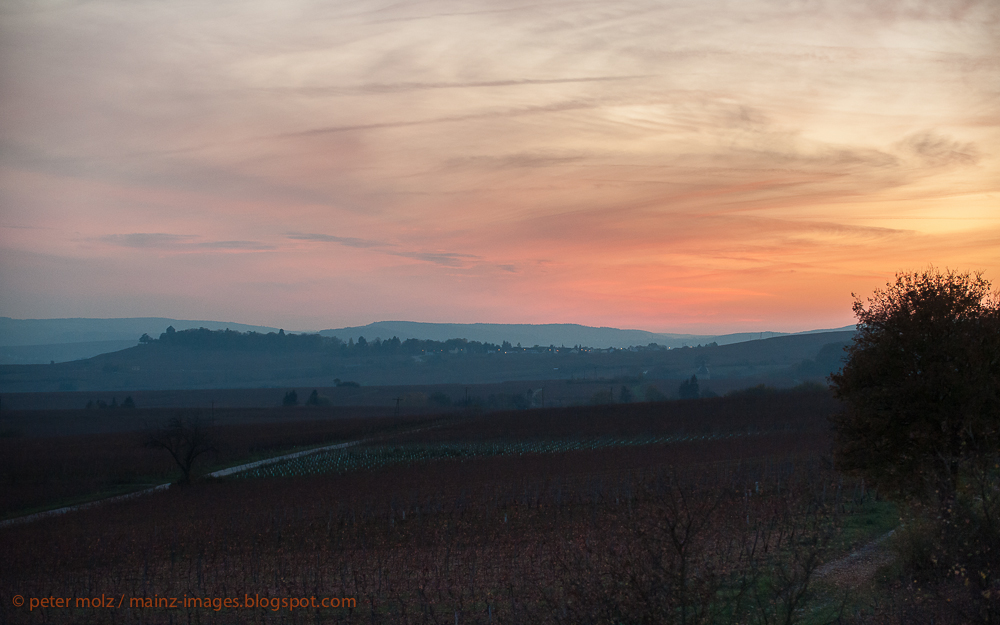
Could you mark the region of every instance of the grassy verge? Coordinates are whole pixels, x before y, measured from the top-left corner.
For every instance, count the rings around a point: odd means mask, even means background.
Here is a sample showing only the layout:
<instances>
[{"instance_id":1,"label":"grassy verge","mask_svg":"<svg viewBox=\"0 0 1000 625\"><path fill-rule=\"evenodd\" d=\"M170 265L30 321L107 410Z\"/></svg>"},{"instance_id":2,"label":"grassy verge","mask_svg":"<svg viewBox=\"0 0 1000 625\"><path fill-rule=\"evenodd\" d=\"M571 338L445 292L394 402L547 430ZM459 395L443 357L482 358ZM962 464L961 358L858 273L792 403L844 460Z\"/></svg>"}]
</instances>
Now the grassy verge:
<instances>
[{"instance_id":1,"label":"grassy verge","mask_svg":"<svg viewBox=\"0 0 1000 625\"><path fill-rule=\"evenodd\" d=\"M899 511L896 505L885 500L877 501L871 497L866 497L862 504L844 519L841 530L837 548L846 554L850 550L886 534L897 526L899 522Z\"/></svg>"},{"instance_id":2,"label":"grassy verge","mask_svg":"<svg viewBox=\"0 0 1000 625\"><path fill-rule=\"evenodd\" d=\"M841 520L838 534L831 547L829 563L843 558L874 541L885 536L899 525L899 511L896 505L887 501L879 501L867 496L859 505L855 505ZM877 570L869 583L852 586L837 583L827 578L820 578L815 581L812 598L803 611L801 622L806 625L818 625L838 622L843 615L856 613L870 607L878 592L875 581L878 577Z\"/></svg>"}]
</instances>

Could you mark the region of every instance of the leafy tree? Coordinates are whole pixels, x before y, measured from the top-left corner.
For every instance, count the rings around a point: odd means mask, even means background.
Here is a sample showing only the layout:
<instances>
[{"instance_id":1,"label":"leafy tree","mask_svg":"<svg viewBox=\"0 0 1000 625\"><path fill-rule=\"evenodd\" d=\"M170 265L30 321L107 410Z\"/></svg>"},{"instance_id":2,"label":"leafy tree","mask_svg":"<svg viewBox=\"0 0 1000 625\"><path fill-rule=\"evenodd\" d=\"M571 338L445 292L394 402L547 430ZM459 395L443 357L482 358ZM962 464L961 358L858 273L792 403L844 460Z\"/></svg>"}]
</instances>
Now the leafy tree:
<instances>
[{"instance_id":1,"label":"leafy tree","mask_svg":"<svg viewBox=\"0 0 1000 625\"><path fill-rule=\"evenodd\" d=\"M189 417L177 416L170 419L165 426L159 430L147 433L144 443L145 447L153 449L164 449L169 452L183 473L179 484L190 484L193 466L196 460L204 454L217 452L215 443L207 426L198 415Z\"/></svg>"},{"instance_id":2,"label":"leafy tree","mask_svg":"<svg viewBox=\"0 0 1000 625\"><path fill-rule=\"evenodd\" d=\"M282 406L289 407L298 405L298 396L295 390L289 390L284 396L282 402Z\"/></svg>"},{"instance_id":3,"label":"leafy tree","mask_svg":"<svg viewBox=\"0 0 1000 625\"><path fill-rule=\"evenodd\" d=\"M885 289L876 290L866 304L856 298L853 308L858 320L857 332L842 371L829 376L836 394L846 408L832 420L835 428L835 458L840 468L862 476L900 496L938 505L946 512L961 486L993 471L1000 443L1000 300L990 296L990 283L979 273L940 272L932 268L921 273L900 273Z\"/></svg>"}]
</instances>

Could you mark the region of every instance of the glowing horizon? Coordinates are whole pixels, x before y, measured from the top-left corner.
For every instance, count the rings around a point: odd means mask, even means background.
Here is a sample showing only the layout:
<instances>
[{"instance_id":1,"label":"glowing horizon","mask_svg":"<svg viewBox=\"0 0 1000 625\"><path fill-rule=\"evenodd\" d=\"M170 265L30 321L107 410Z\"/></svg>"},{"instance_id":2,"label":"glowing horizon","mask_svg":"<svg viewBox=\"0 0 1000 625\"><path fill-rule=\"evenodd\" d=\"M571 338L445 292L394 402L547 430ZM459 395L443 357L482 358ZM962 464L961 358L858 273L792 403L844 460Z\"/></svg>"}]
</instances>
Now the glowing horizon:
<instances>
[{"instance_id":1,"label":"glowing horizon","mask_svg":"<svg viewBox=\"0 0 1000 625\"><path fill-rule=\"evenodd\" d=\"M702 2L398 3L241 2L144 4L100 1L9 4L0 13L0 290L0 315L19 318L163 316L319 330L393 320L457 323L566 323L698 334L769 330L790 332L852 324L852 292L864 296L902 271L936 267L982 271L1000 288L1000 37L1000 5L988 2L914 2L897 5L749 2L736 6Z\"/></svg>"}]
</instances>

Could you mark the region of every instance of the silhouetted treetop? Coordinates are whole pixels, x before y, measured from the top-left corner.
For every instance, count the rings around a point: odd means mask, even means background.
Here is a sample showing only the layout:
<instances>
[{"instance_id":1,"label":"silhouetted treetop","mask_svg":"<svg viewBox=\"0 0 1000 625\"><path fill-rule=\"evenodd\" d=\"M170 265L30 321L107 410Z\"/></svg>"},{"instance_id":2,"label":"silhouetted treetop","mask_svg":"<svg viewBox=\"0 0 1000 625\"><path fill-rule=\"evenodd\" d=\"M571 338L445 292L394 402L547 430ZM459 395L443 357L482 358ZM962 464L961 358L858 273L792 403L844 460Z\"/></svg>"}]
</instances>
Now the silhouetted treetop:
<instances>
[{"instance_id":1,"label":"silhouetted treetop","mask_svg":"<svg viewBox=\"0 0 1000 625\"><path fill-rule=\"evenodd\" d=\"M853 303L859 326L842 371L829 377L838 397L844 401L846 410L835 418L836 438L835 457L840 467L859 474L902 495L947 505L966 481L969 472L993 471L1000 448L1000 300L990 296L990 284L979 274L942 272L932 269L921 273L901 274L883 290L877 290L865 304L859 299Z\"/></svg>"}]
</instances>

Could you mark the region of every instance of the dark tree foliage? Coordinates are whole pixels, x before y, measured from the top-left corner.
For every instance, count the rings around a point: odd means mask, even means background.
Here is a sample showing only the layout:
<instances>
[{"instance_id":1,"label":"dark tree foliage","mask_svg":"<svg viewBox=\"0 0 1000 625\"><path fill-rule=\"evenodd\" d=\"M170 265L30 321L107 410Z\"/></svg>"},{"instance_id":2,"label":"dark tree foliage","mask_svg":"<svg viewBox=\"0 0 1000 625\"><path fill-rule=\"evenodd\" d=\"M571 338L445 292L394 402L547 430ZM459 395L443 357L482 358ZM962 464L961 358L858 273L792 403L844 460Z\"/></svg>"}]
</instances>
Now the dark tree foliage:
<instances>
[{"instance_id":1,"label":"dark tree foliage","mask_svg":"<svg viewBox=\"0 0 1000 625\"><path fill-rule=\"evenodd\" d=\"M697 377L693 375L690 380L686 380L679 386L678 391L679 397L682 399L695 399L699 398L699 387Z\"/></svg>"},{"instance_id":2,"label":"dark tree foliage","mask_svg":"<svg viewBox=\"0 0 1000 625\"><path fill-rule=\"evenodd\" d=\"M443 341L412 339L402 341L397 337L385 340L378 338L370 341L360 336L355 344L353 337L346 343L336 337L327 337L316 334L273 333L242 332L230 330L211 330L204 328L175 331L171 326L155 340L144 334L140 341L147 344L205 350L308 351L322 351L327 354L347 357L398 355L414 356L451 353L476 354L494 353L502 350L498 345L456 338ZM521 347L509 349L521 351Z\"/></svg>"},{"instance_id":3,"label":"dark tree foliage","mask_svg":"<svg viewBox=\"0 0 1000 625\"><path fill-rule=\"evenodd\" d=\"M282 401L282 405L286 407L294 406L298 406L298 396L296 390L289 390L284 396Z\"/></svg>"},{"instance_id":4,"label":"dark tree foliage","mask_svg":"<svg viewBox=\"0 0 1000 625\"><path fill-rule=\"evenodd\" d=\"M306 406L327 406L331 404L331 400L329 398L319 394L318 390L314 389L310 394L307 399L305 403Z\"/></svg>"},{"instance_id":5,"label":"dark tree foliage","mask_svg":"<svg viewBox=\"0 0 1000 625\"><path fill-rule=\"evenodd\" d=\"M1000 445L1000 307L996 297L990 297L990 283L979 273L940 272L932 268L921 273L901 273L883 290L877 290L866 304L857 298L853 308L858 320L857 332L842 371L829 376L836 394L846 408L832 420L836 431L835 458L840 468L857 474L904 498L940 505L946 510L962 486L993 470Z\"/></svg>"},{"instance_id":6,"label":"dark tree foliage","mask_svg":"<svg viewBox=\"0 0 1000 625\"><path fill-rule=\"evenodd\" d=\"M266 334L254 332L241 332L230 330L211 330L203 328L173 331L169 327L167 332L163 333L155 343L195 349L236 350L277 350L290 351L317 350L325 345L324 337L317 334L286 334L282 331L278 333L271 332Z\"/></svg>"},{"instance_id":7,"label":"dark tree foliage","mask_svg":"<svg viewBox=\"0 0 1000 625\"><path fill-rule=\"evenodd\" d=\"M619 403L629 403L632 401L633 397L631 390L626 386L622 385L619 392Z\"/></svg>"},{"instance_id":8,"label":"dark tree foliage","mask_svg":"<svg viewBox=\"0 0 1000 625\"><path fill-rule=\"evenodd\" d=\"M825 344L814 359L807 359L798 365L796 372L798 376L807 377L829 377L831 374L839 372L843 365L845 357L845 344L840 342Z\"/></svg>"}]
</instances>

